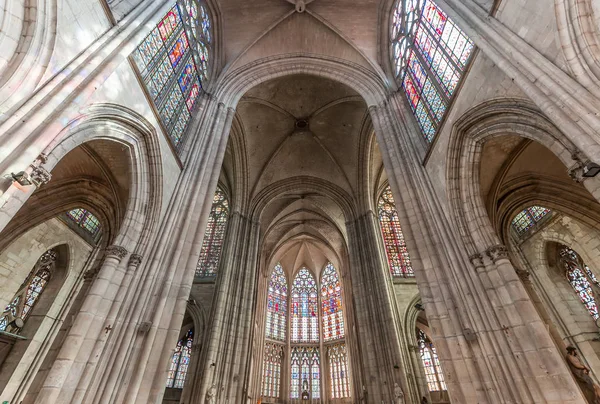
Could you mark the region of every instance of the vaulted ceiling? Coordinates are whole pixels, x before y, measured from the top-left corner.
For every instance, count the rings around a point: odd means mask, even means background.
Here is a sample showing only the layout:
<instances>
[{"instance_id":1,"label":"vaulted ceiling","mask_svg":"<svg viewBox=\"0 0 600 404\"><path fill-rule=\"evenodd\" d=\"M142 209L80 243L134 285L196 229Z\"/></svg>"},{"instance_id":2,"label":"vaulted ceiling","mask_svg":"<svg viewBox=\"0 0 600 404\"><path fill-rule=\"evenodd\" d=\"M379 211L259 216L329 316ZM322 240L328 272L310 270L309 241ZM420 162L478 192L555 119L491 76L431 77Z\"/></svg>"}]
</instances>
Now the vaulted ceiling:
<instances>
[{"instance_id":1,"label":"vaulted ceiling","mask_svg":"<svg viewBox=\"0 0 600 404\"><path fill-rule=\"evenodd\" d=\"M263 236L264 264L270 266L281 259L296 270L304 264L315 270L323 266L327 260L338 266L344 259L346 240L345 222L349 220L347 206L354 206L360 192L365 186L359 170L369 170L373 177L382 178L382 162L376 143L371 141L373 135L366 103L354 90L333 81L309 75L294 75L271 80L258 85L243 96L237 108L235 134L241 141L230 141L224 167L229 184L241 181L245 182L246 196L250 201L261 198L265 190L277 183L291 182L295 185L266 200L259 219ZM244 155L245 169L237 166L232 160L235 153ZM334 188L342 201L327 192ZM367 168L364 160L370 161L378 167ZM302 186L308 183L315 184L309 189ZM239 183L232 188L240 189Z\"/></svg>"}]
</instances>

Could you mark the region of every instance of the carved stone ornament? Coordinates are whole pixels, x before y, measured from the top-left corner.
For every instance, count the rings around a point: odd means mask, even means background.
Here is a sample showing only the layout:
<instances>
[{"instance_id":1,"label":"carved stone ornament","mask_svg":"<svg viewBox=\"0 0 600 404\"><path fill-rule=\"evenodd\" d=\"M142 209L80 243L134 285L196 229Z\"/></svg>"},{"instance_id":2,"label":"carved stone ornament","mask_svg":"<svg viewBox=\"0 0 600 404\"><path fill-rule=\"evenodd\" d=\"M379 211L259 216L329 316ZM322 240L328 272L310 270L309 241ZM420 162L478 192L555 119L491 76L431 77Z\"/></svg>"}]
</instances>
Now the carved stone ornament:
<instances>
[{"instance_id":1,"label":"carved stone ornament","mask_svg":"<svg viewBox=\"0 0 600 404\"><path fill-rule=\"evenodd\" d=\"M479 267L483 267L484 266L483 261L483 257L481 254L477 253L470 256L469 259L473 266L477 268Z\"/></svg>"},{"instance_id":2,"label":"carved stone ornament","mask_svg":"<svg viewBox=\"0 0 600 404\"><path fill-rule=\"evenodd\" d=\"M485 252L494 263L501 259L507 259L508 257L508 252L505 246L503 245L496 245L491 247Z\"/></svg>"},{"instance_id":3,"label":"carved stone ornament","mask_svg":"<svg viewBox=\"0 0 600 404\"><path fill-rule=\"evenodd\" d=\"M152 323L148 321L147 321L139 324L138 328L139 332L145 334L151 329Z\"/></svg>"},{"instance_id":4,"label":"carved stone ornament","mask_svg":"<svg viewBox=\"0 0 600 404\"><path fill-rule=\"evenodd\" d=\"M583 175L585 166L589 163L589 160L584 158L580 152L574 152L571 157L575 162L572 166L568 168L568 174L574 181L578 183L582 183L585 179Z\"/></svg>"},{"instance_id":5,"label":"carved stone ornament","mask_svg":"<svg viewBox=\"0 0 600 404\"><path fill-rule=\"evenodd\" d=\"M40 166L33 166L32 165L33 169L29 177L32 183L38 188L43 185L49 182L52 176L50 172L47 171L44 167Z\"/></svg>"},{"instance_id":6,"label":"carved stone ornament","mask_svg":"<svg viewBox=\"0 0 600 404\"><path fill-rule=\"evenodd\" d=\"M141 255L137 254L132 254L129 259L129 261L128 265L133 267L136 268L140 265L141 262L143 257Z\"/></svg>"},{"instance_id":7,"label":"carved stone ornament","mask_svg":"<svg viewBox=\"0 0 600 404\"><path fill-rule=\"evenodd\" d=\"M85 272L83 277L84 277L85 280L89 280L94 278L98 273L99 271L99 267L95 267L95 268L90 269Z\"/></svg>"},{"instance_id":8,"label":"carved stone ornament","mask_svg":"<svg viewBox=\"0 0 600 404\"><path fill-rule=\"evenodd\" d=\"M123 247L116 245L112 245L108 247L107 247L105 251L107 256L112 256L117 257L119 261L123 259L127 254L127 250Z\"/></svg>"},{"instance_id":9,"label":"carved stone ornament","mask_svg":"<svg viewBox=\"0 0 600 404\"><path fill-rule=\"evenodd\" d=\"M516 268L515 267L515 271L518 277L523 281L529 281L530 273L529 271Z\"/></svg>"}]
</instances>

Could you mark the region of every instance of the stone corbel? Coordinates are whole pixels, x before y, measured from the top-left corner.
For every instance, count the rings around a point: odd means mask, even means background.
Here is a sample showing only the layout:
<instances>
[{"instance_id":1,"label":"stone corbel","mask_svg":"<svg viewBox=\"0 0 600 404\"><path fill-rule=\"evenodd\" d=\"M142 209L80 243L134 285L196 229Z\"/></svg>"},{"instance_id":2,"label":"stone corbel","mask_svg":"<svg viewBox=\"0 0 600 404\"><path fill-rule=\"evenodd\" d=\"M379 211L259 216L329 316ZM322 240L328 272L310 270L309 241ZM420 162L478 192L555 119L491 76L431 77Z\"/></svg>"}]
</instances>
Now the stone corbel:
<instances>
[{"instance_id":1,"label":"stone corbel","mask_svg":"<svg viewBox=\"0 0 600 404\"><path fill-rule=\"evenodd\" d=\"M484 266L482 254L477 253L472 255L469 258L470 261L475 268L483 267Z\"/></svg>"},{"instance_id":2,"label":"stone corbel","mask_svg":"<svg viewBox=\"0 0 600 404\"><path fill-rule=\"evenodd\" d=\"M45 184L49 182L52 176L50 172L47 171L44 167L40 165L36 166L32 165L32 171L29 178L34 185L38 188Z\"/></svg>"},{"instance_id":3,"label":"stone corbel","mask_svg":"<svg viewBox=\"0 0 600 404\"><path fill-rule=\"evenodd\" d=\"M503 245L499 244L491 247L486 250L486 253L491 260L495 263L500 260L503 259L508 259L508 252L507 248Z\"/></svg>"},{"instance_id":4,"label":"stone corbel","mask_svg":"<svg viewBox=\"0 0 600 404\"><path fill-rule=\"evenodd\" d=\"M517 268L515 268L515 271L518 277L524 282L530 282L530 273L529 271Z\"/></svg>"},{"instance_id":5,"label":"stone corbel","mask_svg":"<svg viewBox=\"0 0 600 404\"><path fill-rule=\"evenodd\" d=\"M137 269L138 268L141 262L143 257L141 255L137 254L132 254L129 259L128 267L134 267L132 268Z\"/></svg>"},{"instance_id":6,"label":"stone corbel","mask_svg":"<svg viewBox=\"0 0 600 404\"><path fill-rule=\"evenodd\" d=\"M585 179L584 175L584 169L590 160L584 157L579 151L573 153L571 157L574 162L572 166L568 168L568 174L574 181L578 183L582 183Z\"/></svg>"},{"instance_id":7,"label":"stone corbel","mask_svg":"<svg viewBox=\"0 0 600 404\"><path fill-rule=\"evenodd\" d=\"M126 256L128 252L124 247L116 245L112 245L108 247L107 247L105 251L107 257L110 256L117 258L118 261L120 261Z\"/></svg>"}]
</instances>

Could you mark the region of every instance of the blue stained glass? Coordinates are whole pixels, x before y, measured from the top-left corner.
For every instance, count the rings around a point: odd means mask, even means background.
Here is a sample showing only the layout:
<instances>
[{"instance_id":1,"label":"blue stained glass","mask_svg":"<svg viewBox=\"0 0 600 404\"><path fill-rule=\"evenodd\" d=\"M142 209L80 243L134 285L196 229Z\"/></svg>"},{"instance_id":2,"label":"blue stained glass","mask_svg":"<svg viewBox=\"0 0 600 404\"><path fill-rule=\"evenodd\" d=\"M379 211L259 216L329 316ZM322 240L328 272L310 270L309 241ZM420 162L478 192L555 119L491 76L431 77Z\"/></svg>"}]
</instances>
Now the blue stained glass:
<instances>
[{"instance_id":1,"label":"blue stained glass","mask_svg":"<svg viewBox=\"0 0 600 404\"><path fill-rule=\"evenodd\" d=\"M467 36L430 0L398 0L393 11L390 29L392 42L390 55L395 68L395 74L405 91L416 119L427 141L432 141L435 134L461 78L474 46ZM407 79L407 69L413 78ZM406 47L411 48L407 53Z\"/></svg>"},{"instance_id":2,"label":"blue stained glass","mask_svg":"<svg viewBox=\"0 0 600 404\"><path fill-rule=\"evenodd\" d=\"M560 257L566 271L566 276L572 287L579 296L579 298L594 320L597 320L600 316L592 284L598 287L600 287L597 279L578 254L573 250L567 247L563 246L559 252Z\"/></svg>"},{"instance_id":3,"label":"blue stained glass","mask_svg":"<svg viewBox=\"0 0 600 404\"><path fill-rule=\"evenodd\" d=\"M182 339L178 341L175 351L172 357L168 373L167 383L167 387L172 388L183 389L188 370L191 354L193 342L193 329L190 329Z\"/></svg>"},{"instance_id":4,"label":"blue stained glass","mask_svg":"<svg viewBox=\"0 0 600 404\"><path fill-rule=\"evenodd\" d=\"M512 220L511 225L518 235L521 235L525 233L530 229L534 227L534 225L549 213L551 212L551 210L543 207L537 206L531 206L518 213Z\"/></svg>"},{"instance_id":5,"label":"blue stained glass","mask_svg":"<svg viewBox=\"0 0 600 404\"><path fill-rule=\"evenodd\" d=\"M202 89L202 81L208 79L208 64L210 52L210 20L202 0L179 0L173 8L169 10L157 25L131 55L136 64L168 134L175 145L180 143L191 117L190 113ZM181 94L176 96L175 89ZM201 10L200 16L197 9Z\"/></svg>"}]
</instances>

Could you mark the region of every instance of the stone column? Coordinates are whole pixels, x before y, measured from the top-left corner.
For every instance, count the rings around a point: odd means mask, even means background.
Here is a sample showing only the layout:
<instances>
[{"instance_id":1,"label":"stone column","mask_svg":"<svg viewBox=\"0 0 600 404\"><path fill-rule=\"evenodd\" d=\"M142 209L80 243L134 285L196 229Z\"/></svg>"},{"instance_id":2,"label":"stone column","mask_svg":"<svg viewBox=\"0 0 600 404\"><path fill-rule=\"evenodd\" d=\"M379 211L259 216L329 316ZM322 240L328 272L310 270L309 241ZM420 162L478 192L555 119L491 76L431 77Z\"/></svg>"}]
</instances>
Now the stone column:
<instances>
[{"instance_id":1,"label":"stone column","mask_svg":"<svg viewBox=\"0 0 600 404\"><path fill-rule=\"evenodd\" d=\"M400 120L404 102L395 95L389 101L370 109L389 180L394 195L407 246L410 252L418 288L425 308L434 343L441 359L451 399L456 402L476 402L480 403L503 402L538 403L550 402L577 403L583 402L578 389L557 350L549 341L549 336L501 247L490 246L469 261L463 239L446 214L425 169L421 163L417 141L420 135L409 121Z\"/></svg>"},{"instance_id":2,"label":"stone column","mask_svg":"<svg viewBox=\"0 0 600 404\"><path fill-rule=\"evenodd\" d=\"M204 402L208 390L213 383L217 386L217 403L245 403L248 393L250 370L251 366L253 329L256 313L256 296L258 273L259 227L257 223L235 211L229 221L227 243L222 254L222 260L217 277L216 293L213 308L207 328L209 332L206 349L201 356L201 373L194 388L193 402Z\"/></svg>"},{"instance_id":3,"label":"stone column","mask_svg":"<svg viewBox=\"0 0 600 404\"><path fill-rule=\"evenodd\" d=\"M595 162L600 162L600 118L597 113L600 108L600 95L597 90L595 95L591 92L597 88L587 88L574 79L495 18L491 16L473 0L440 0L436 2L458 25L473 40L477 47L523 90L548 118L584 153Z\"/></svg>"},{"instance_id":4,"label":"stone column","mask_svg":"<svg viewBox=\"0 0 600 404\"><path fill-rule=\"evenodd\" d=\"M355 376L354 383L360 387L354 391L363 394L362 385L366 391L366 402L371 403L388 402L394 400L394 382L399 383L404 391L408 391L402 370L393 368L402 364L399 338L399 328L395 311L393 287L383 247L379 241L378 219L373 212L369 211L347 225L349 237L350 271L352 278L353 302L357 335L358 357L353 358L352 369L361 368L361 372L352 372L357 376L362 373L362 380Z\"/></svg>"},{"instance_id":5,"label":"stone column","mask_svg":"<svg viewBox=\"0 0 600 404\"><path fill-rule=\"evenodd\" d=\"M124 271L120 267L121 261L127 254L127 249L114 245L107 248L103 264L85 299L81 308L60 350L37 398L36 403L53 403L59 400L69 401L77 384L78 378L70 378L73 372L81 374L86 363L77 360L91 351L93 342L99 333L98 327L108 311L106 307L106 297L114 286L114 278Z\"/></svg>"}]
</instances>

